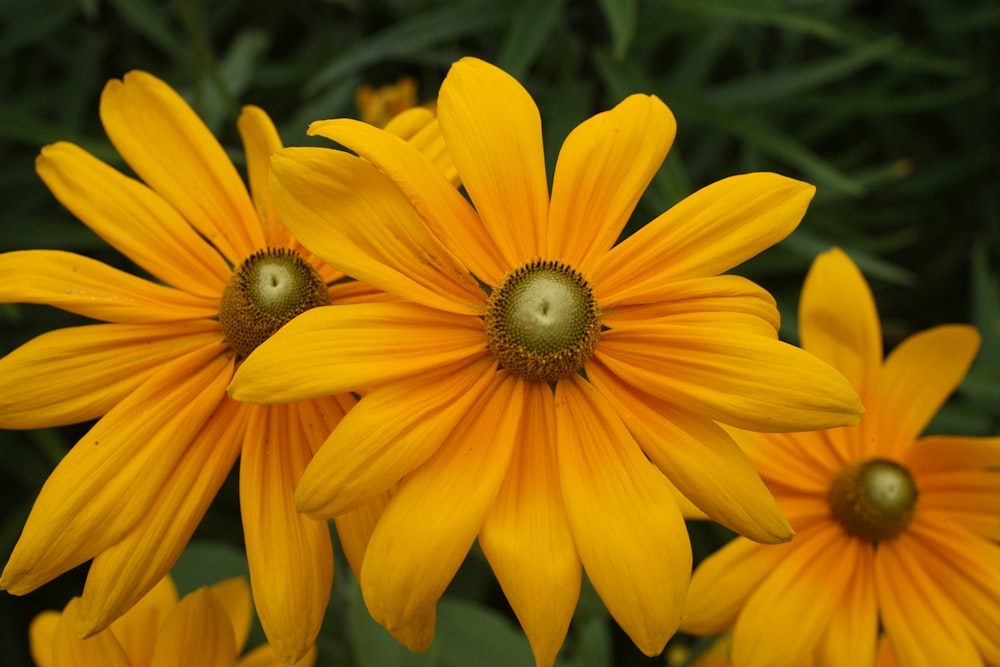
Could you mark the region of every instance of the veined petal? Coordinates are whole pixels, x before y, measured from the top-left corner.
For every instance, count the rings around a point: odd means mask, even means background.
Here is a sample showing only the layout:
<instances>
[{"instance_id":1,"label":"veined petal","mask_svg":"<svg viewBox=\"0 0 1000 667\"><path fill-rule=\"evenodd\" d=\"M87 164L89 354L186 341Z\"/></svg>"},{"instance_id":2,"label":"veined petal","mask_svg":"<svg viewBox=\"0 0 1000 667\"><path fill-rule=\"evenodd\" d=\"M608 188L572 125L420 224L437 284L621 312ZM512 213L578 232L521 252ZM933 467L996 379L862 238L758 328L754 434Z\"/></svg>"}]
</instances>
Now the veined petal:
<instances>
[{"instance_id":1,"label":"veined petal","mask_svg":"<svg viewBox=\"0 0 1000 667\"><path fill-rule=\"evenodd\" d=\"M613 407L646 454L680 491L712 519L757 542L776 543L788 541L794 532L747 457L727 433L712 420L694 415L627 385L599 363L587 363L587 377Z\"/></svg>"},{"instance_id":2,"label":"veined petal","mask_svg":"<svg viewBox=\"0 0 1000 667\"><path fill-rule=\"evenodd\" d=\"M286 662L292 663L302 658L316 640L329 599L333 576L333 554L328 524L296 512L294 501L295 488L312 454L304 433L294 419L294 406L256 406L246 433L240 464L240 505L254 600L262 626L275 653Z\"/></svg>"},{"instance_id":3,"label":"veined petal","mask_svg":"<svg viewBox=\"0 0 1000 667\"><path fill-rule=\"evenodd\" d=\"M281 139L272 121L263 109L253 105L243 106L237 125L242 140L247 163L247 179L254 206L267 244L271 246L283 245L283 237L286 232L279 221L274 200L270 190L269 177L270 159L273 153L282 148Z\"/></svg>"},{"instance_id":4,"label":"veined petal","mask_svg":"<svg viewBox=\"0 0 1000 667\"><path fill-rule=\"evenodd\" d=\"M334 517L335 522L342 549L356 579L360 580L361 567L366 548L379 519L391 497L391 491L386 491L368 502Z\"/></svg>"},{"instance_id":5,"label":"veined petal","mask_svg":"<svg viewBox=\"0 0 1000 667\"><path fill-rule=\"evenodd\" d=\"M528 92L510 75L489 63L470 57L465 57L452 65L439 91L438 116L443 134L463 184L485 225L511 268L517 267L540 255L544 249L549 200L542 139L541 120L537 107Z\"/></svg>"},{"instance_id":6,"label":"veined petal","mask_svg":"<svg viewBox=\"0 0 1000 667\"><path fill-rule=\"evenodd\" d=\"M764 546L743 538L737 538L711 555L699 564L692 576L680 629L685 632L699 635L718 633L733 625L748 599L780 562L791 554L799 545L799 539L785 545Z\"/></svg>"},{"instance_id":7,"label":"veined petal","mask_svg":"<svg viewBox=\"0 0 1000 667\"><path fill-rule=\"evenodd\" d=\"M136 601L166 576L179 557L231 469L239 453L250 407L224 398L185 450L151 505L132 529L118 542L97 554L90 567L83 592L78 629L84 637L100 631L131 608Z\"/></svg>"},{"instance_id":8,"label":"veined petal","mask_svg":"<svg viewBox=\"0 0 1000 667\"><path fill-rule=\"evenodd\" d=\"M805 279L799 306L799 324L802 347L840 371L858 391L862 397L869 396L877 380L882 364L882 337L880 321L872 293L859 269L844 252L835 248L818 256L814 261Z\"/></svg>"},{"instance_id":9,"label":"veined petal","mask_svg":"<svg viewBox=\"0 0 1000 667\"><path fill-rule=\"evenodd\" d=\"M0 587L16 595L27 593L69 569L95 556L122 538L144 516L193 438L225 395L225 385L232 373L232 360L224 344L201 349L166 365L143 385L116 405L70 450L49 477L36 500L19 539L0 578Z\"/></svg>"},{"instance_id":10,"label":"veined petal","mask_svg":"<svg viewBox=\"0 0 1000 667\"><path fill-rule=\"evenodd\" d=\"M581 578L581 566L570 530L560 485L555 444L555 413L553 392L546 384L525 382L525 407L520 430L506 477L480 531L479 542L508 600L531 644L537 666L544 667L552 665L563 643L579 597Z\"/></svg>"},{"instance_id":11,"label":"veined petal","mask_svg":"<svg viewBox=\"0 0 1000 667\"><path fill-rule=\"evenodd\" d=\"M497 285L507 270L505 259L474 209L448 179L448 175L435 168L417 146L364 123L348 119L316 121L309 128L309 134L322 136L344 145L373 164L393 181L436 237L477 276L487 284Z\"/></svg>"},{"instance_id":12,"label":"veined petal","mask_svg":"<svg viewBox=\"0 0 1000 667\"><path fill-rule=\"evenodd\" d=\"M237 653L241 652L249 636L253 619L253 602L250 588L243 576L237 576L212 585L209 587L213 595L223 608L232 625Z\"/></svg>"},{"instance_id":13,"label":"veined petal","mask_svg":"<svg viewBox=\"0 0 1000 667\"><path fill-rule=\"evenodd\" d=\"M494 360L484 359L451 372L431 377L422 376L394 383L366 394L336 428L308 465L300 481L295 498L298 509L316 518L336 516L376 497L390 488L432 456L470 407L484 392L496 373Z\"/></svg>"},{"instance_id":14,"label":"veined petal","mask_svg":"<svg viewBox=\"0 0 1000 667\"><path fill-rule=\"evenodd\" d=\"M142 183L126 176L73 144L59 142L43 148L36 162L36 171L60 203L108 243L157 278L177 288L196 295L218 300L231 271L223 258L168 203Z\"/></svg>"},{"instance_id":15,"label":"veined petal","mask_svg":"<svg viewBox=\"0 0 1000 667\"><path fill-rule=\"evenodd\" d=\"M264 644L244 655L237 663L237 667L288 667L288 665L277 656L269 644ZM317 660L317 651L314 647L300 660L291 667L313 667Z\"/></svg>"},{"instance_id":16,"label":"veined petal","mask_svg":"<svg viewBox=\"0 0 1000 667\"><path fill-rule=\"evenodd\" d=\"M920 511L930 520L960 525L986 538L1000 541L1000 467L989 470L959 470L946 472L914 474L920 493Z\"/></svg>"},{"instance_id":17,"label":"veined petal","mask_svg":"<svg viewBox=\"0 0 1000 667\"><path fill-rule=\"evenodd\" d=\"M111 267L96 260L72 253L53 250L25 250L0 254L0 274L5 278L0 284L0 303L31 303L48 305L98 320L126 323L156 323L218 317L219 300L202 297L151 282Z\"/></svg>"},{"instance_id":18,"label":"veined petal","mask_svg":"<svg viewBox=\"0 0 1000 667\"><path fill-rule=\"evenodd\" d=\"M110 631L83 640L77 635L76 626L80 598L73 598L66 606L59 618L52 644L52 666L57 667L79 667L85 665L100 665L104 667L132 667L129 659L119 642Z\"/></svg>"},{"instance_id":19,"label":"veined petal","mask_svg":"<svg viewBox=\"0 0 1000 667\"><path fill-rule=\"evenodd\" d=\"M679 280L716 275L732 268L786 237L798 225L815 191L811 185L771 173L753 173L728 178L705 187L686 198L616 246L595 267L592 282L600 286L604 298L614 299L619 291L637 287L647 281Z\"/></svg>"},{"instance_id":20,"label":"veined petal","mask_svg":"<svg viewBox=\"0 0 1000 667\"><path fill-rule=\"evenodd\" d=\"M100 103L100 116L108 137L131 168L234 264L266 244L260 223L240 176L218 141L183 99L166 83L145 72L131 71L121 80L110 80L103 90Z\"/></svg>"},{"instance_id":21,"label":"veined petal","mask_svg":"<svg viewBox=\"0 0 1000 667\"><path fill-rule=\"evenodd\" d=\"M458 364L466 364L487 354L485 331L479 318L447 313L411 303L393 302L331 306L311 309L288 323L255 350L238 369L232 384L232 395L238 400L259 403L283 403L330 395L420 376Z\"/></svg>"},{"instance_id":22,"label":"veined petal","mask_svg":"<svg viewBox=\"0 0 1000 667\"><path fill-rule=\"evenodd\" d=\"M374 619L390 630L410 625L417 613L436 603L455 574L471 547L507 471L524 407L524 381L505 373L498 373L474 406L468 409L432 457L411 473L400 483L374 530L361 567L361 586L368 609Z\"/></svg>"},{"instance_id":23,"label":"veined petal","mask_svg":"<svg viewBox=\"0 0 1000 667\"><path fill-rule=\"evenodd\" d=\"M860 549L870 549L870 545L846 537L839 525L830 524L801 538L797 548L775 567L748 599L734 627L732 662L749 667L799 667L815 650L860 562Z\"/></svg>"},{"instance_id":24,"label":"veined petal","mask_svg":"<svg viewBox=\"0 0 1000 667\"><path fill-rule=\"evenodd\" d=\"M793 492L798 495L825 496L835 476L848 461L832 455L822 431L786 434L782 433L763 433L727 428L728 432L748 457L765 482L772 490L779 488Z\"/></svg>"},{"instance_id":25,"label":"veined petal","mask_svg":"<svg viewBox=\"0 0 1000 667\"><path fill-rule=\"evenodd\" d=\"M61 614L53 610L48 610L40 613L33 618L29 626L29 648L32 659L36 667L53 667L53 655L56 633Z\"/></svg>"},{"instance_id":26,"label":"veined petal","mask_svg":"<svg viewBox=\"0 0 1000 667\"><path fill-rule=\"evenodd\" d=\"M857 559L857 565L825 632L822 636L814 654L817 667L837 667L847 665L875 665L879 628L873 573L874 563L874 550L853 540L850 550L857 554L850 556Z\"/></svg>"},{"instance_id":27,"label":"veined petal","mask_svg":"<svg viewBox=\"0 0 1000 667\"><path fill-rule=\"evenodd\" d=\"M366 160L342 151L322 148L290 148L277 152L271 160L271 183L280 218L305 247L331 265L358 279L407 299L449 312L478 314L482 312L487 298L468 270L424 221L395 183Z\"/></svg>"},{"instance_id":28,"label":"veined petal","mask_svg":"<svg viewBox=\"0 0 1000 667\"><path fill-rule=\"evenodd\" d=\"M918 440L905 454L904 459L909 470L915 475L919 476L960 471L969 471L990 468L1000 468L1000 437L929 436L928 436Z\"/></svg>"},{"instance_id":29,"label":"veined petal","mask_svg":"<svg viewBox=\"0 0 1000 667\"><path fill-rule=\"evenodd\" d=\"M610 370L633 385L670 403L686 405L712 419L748 430L775 431L804 431L856 423L862 409L855 391L839 373L803 350L747 329L735 330L719 325L714 318L704 317L705 322L668 320L603 331L594 356Z\"/></svg>"},{"instance_id":30,"label":"veined petal","mask_svg":"<svg viewBox=\"0 0 1000 667\"><path fill-rule=\"evenodd\" d=\"M560 151L554 175L546 243L542 254L576 267L586 275L593 264L614 245L643 193L664 160L676 134L676 122L669 108L656 96L636 94L628 97L610 110L596 115L580 124L568 135Z\"/></svg>"},{"instance_id":31,"label":"veined petal","mask_svg":"<svg viewBox=\"0 0 1000 667\"><path fill-rule=\"evenodd\" d=\"M385 125L384 130L403 139L413 146L456 188L460 185L460 179L437 120L435 113L425 107L414 107L398 114Z\"/></svg>"},{"instance_id":32,"label":"veined petal","mask_svg":"<svg viewBox=\"0 0 1000 667\"><path fill-rule=\"evenodd\" d=\"M686 529L671 488L661 472L650 463L611 406L596 389L577 375L557 383L555 400L559 473L572 535L585 570L612 616L642 652L651 656L659 653L678 627L688 584L692 556Z\"/></svg>"},{"instance_id":33,"label":"veined petal","mask_svg":"<svg viewBox=\"0 0 1000 667\"><path fill-rule=\"evenodd\" d=\"M917 438L964 377L979 348L980 337L975 328L967 325L942 325L912 335L897 346L886 358L878 389L878 411L874 413L876 421L876 436L884 456L893 457L900 456Z\"/></svg>"},{"instance_id":34,"label":"veined petal","mask_svg":"<svg viewBox=\"0 0 1000 667\"><path fill-rule=\"evenodd\" d=\"M0 427L10 429L37 428L81 422L98 418L145 381L162 364L221 339L218 323L212 319L153 325L145 324L99 324L68 328L41 334L0 359ZM37 378L52 378L46 382L39 382Z\"/></svg>"},{"instance_id":35,"label":"veined petal","mask_svg":"<svg viewBox=\"0 0 1000 667\"><path fill-rule=\"evenodd\" d=\"M151 659L154 643L161 626L178 602L178 595L175 584L169 576L165 576L123 615L110 625L110 629L128 656L131 665L148 665ZM79 630L79 620L76 629Z\"/></svg>"},{"instance_id":36,"label":"veined petal","mask_svg":"<svg viewBox=\"0 0 1000 667\"><path fill-rule=\"evenodd\" d=\"M225 667L236 664L236 649L233 628L226 611L209 588L203 587L184 597L174 609L162 627L155 645L150 667Z\"/></svg>"}]
</instances>

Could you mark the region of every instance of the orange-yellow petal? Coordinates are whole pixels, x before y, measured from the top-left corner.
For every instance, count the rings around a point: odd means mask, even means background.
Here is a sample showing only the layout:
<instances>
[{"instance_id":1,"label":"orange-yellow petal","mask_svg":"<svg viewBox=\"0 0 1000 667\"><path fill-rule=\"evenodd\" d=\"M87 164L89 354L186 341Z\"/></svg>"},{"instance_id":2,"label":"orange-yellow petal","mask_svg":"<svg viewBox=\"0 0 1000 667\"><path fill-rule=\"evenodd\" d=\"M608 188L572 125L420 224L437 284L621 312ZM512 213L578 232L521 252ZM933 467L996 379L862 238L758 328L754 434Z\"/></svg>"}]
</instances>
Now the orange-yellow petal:
<instances>
[{"instance_id":1,"label":"orange-yellow petal","mask_svg":"<svg viewBox=\"0 0 1000 667\"><path fill-rule=\"evenodd\" d=\"M333 517L374 499L397 483L433 455L463 416L488 387L495 373L495 362L484 359L457 370L433 377L420 377L399 381L366 394L336 428L308 465L299 483L295 498L298 509L316 518Z\"/></svg>"},{"instance_id":2,"label":"orange-yellow petal","mask_svg":"<svg viewBox=\"0 0 1000 667\"><path fill-rule=\"evenodd\" d=\"M468 409L432 457L406 477L398 486L372 534L361 569L361 586L368 609L374 619L391 630L409 625L417 615L438 600L468 553L504 478L520 427L520 420L524 407L524 381L505 373L499 373L474 405Z\"/></svg>"},{"instance_id":3,"label":"orange-yellow petal","mask_svg":"<svg viewBox=\"0 0 1000 667\"><path fill-rule=\"evenodd\" d=\"M77 613L79 606L80 598L73 598L67 605L60 616L53 639L52 654L52 667L78 667L96 665L103 667L132 667L129 658L113 634L107 631L86 639L81 639L76 632Z\"/></svg>"},{"instance_id":4,"label":"orange-yellow petal","mask_svg":"<svg viewBox=\"0 0 1000 667\"><path fill-rule=\"evenodd\" d=\"M991 470L964 470L936 473L926 473L915 476L920 495L920 512L930 520L960 525L988 539L1000 541L1000 468L995 467Z\"/></svg>"},{"instance_id":5,"label":"orange-yellow petal","mask_svg":"<svg viewBox=\"0 0 1000 667\"><path fill-rule=\"evenodd\" d=\"M833 455L825 436L829 431L819 431L787 434L783 433L761 433L728 428L726 429L744 451L767 484L773 490L792 491L801 496L824 497L829 489L835 475L849 462Z\"/></svg>"},{"instance_id":6,"label":"orange-yellow petal","mask_svg":"<svg viewBox=\"0 0 1000 667\"><path fill-rule=\"evenodd\" d=\"M646 95L631 95L610 110L596 115L583 122L568 135L560 151L554 175L547 233L542 255L546 257L561 260L588 275L589 270L616 242L644 191L664 160L676 133L676 123L672 113L658 97Z\"/></svg>"},{"instance_id":7,"label":"orange-yellow petal","mask_svg":"<svg viewBox=\"0 0 1000 667\"><path fill-rule=\"evenodd\" d=\"M333 554L328 524L296 512L294 500L295 488L312 454L304 432L296 420L294 406L278 405L274 406L256 406L246 433L240 464L240 505L254 600L262 626L275 653L289 664L301 659L316 641L328 602L333 578Z\"/></svg>"},{"instance_id":8,"label":"orange-yellow petal","mask_svg":"<svg viewBox=\"0 0 1000 667\"><path fill-rule=\"evenodd\" d=\"M357 279L412 301L450 312L475 314L483 311L486 297L467 268L433 232L394 183L368 161L342 151L320 148L290 148L277 152L271 160L271 184L280 217L302 244L329 264Z\"/></svg>"},{"instance_id":9,"label":"orange-yellow petal","mask_svg":"<svg viewBox=\"0 0 1000 667\"><path fill-rule=\"evenodd\" d=\"M391 497L391 492L388 491L377 496L372 500L351 510L333 517L335 522L342 549L356 579L360 579L361 566L366 548L379 519Z\"/></svg>"},{"instance_id":10,"label":"orange-yellow petal","mask_svg":"<svg viewBox=\"0 0 1000 667\"><path fill-rule=\"evenodd\" d=\"M486 339L482 321L478 318L447 313L403 301L320 307L307 311L287 324L255 350L238 369L232 383L231 394L238 400L259 403L291 402L345 392L420 376L457 364L465 364L486 354Z\"/></svg>"},{"instance_id":11,"label":"orange-yellow petal","mask_svg":"<svg viewBox=\"0 0 1000 667\"><path fill-rule=\"evenodd\" d=\"M435 168L439 172L456 188L460 183L457 171L446 144L434 111L423 107L414 107L398 114L384 126L385 131L405 140L426 157Z\"/></svg>"},{"instance_id":12,"label":"orange-yellow petal","mask_svg":"<svg viewBox=\"0 0 1000 667\"><path fill-rule=\"evenodd\" d=\"M227 667L236 663L236 647L233 628L225 609L209 588L203 587L184 597L169 615L160 631L149 667Z\"/></svg>"},{"instance_id":13,"label":"orange-yellow petal","mask_svg":"<svg viewBox=\"0 0 1000 667\"><path fill-rule=\"evenodd\" d=\"M542 139L541 120L537 107L528 92L511 76L497 67L476 58L465 57L452 65L440 89L438 100L438 116L441 128L462 182L481 218L506 260L510 270L540 255L544 251L549 199Z\"/></svg>"},{"instance_id":14,"label":"orange-yellow petal","mask_svg":"<svg viewBox=\"0 0 1000 667\"><path fill-rule=\"evenodd\" d=\"M274 200L270 190L269 177L270 159L273 153L282 148L281 139L272 121L265 111L257 106L247 105L242 108L237 125L243 143L247 166L247 179L254 206L267 244L273 246L283 246L287 232L280 224Z\"/></svg>"},{"instance_id":15,"label":"orange-yellow petal","mask_svg":"<svg viewBox=\"0 0 1000 667\"><path fill-rule=\"evenodd\" d=\"M234 264L266 244L254 207L239 175L223 148L186 102L166 83L145 72L131 71L121 80L110 80L103 90L100 103L100 116L108 137L131 168Z\"/></svg>"},{"instance_id":16,"label":"orange-yellow petal","mask_svg":"<svg viewBox=\"0 0 1000 667\"><path fill-rule=\"evenodd\" d=\"M31 303L48 305L95 319L123 323L157 323L218 317L219 300L197 296L149 281L111 267L96 260L72 253L52 250L25 250L0 254L0 274L5 278L0 284L0 303Z\"/></svg>"},{"instance_id":17,"label":"orange-yellow petal","mask_svg":"<svg viewBox=\"0 0 1000 667\"><path fill-rule=\"evenodd\" d=\"M106 241L158 279L187 292L218 300L231 272L224 259L168 203L142 183L126 176L72 143L59 142L43 148L36 162L36 170L56 198L72 213Z\"/></svg>"},{"instance_id":18,"label":"orange-yellow petal","mask_svg":"<svg viewBox=\"0 0 1000 667\"><path fill-rule=\"evenodd\" d=\"M175 584L169 576L164 576L122 616L112 623L109 628L119 642L129 658L131 665L148 665L152 655L153 647L161 626L178 602L178 595Z\"/></svg>"},{"instance_id":19,"label":"orange-yellow petal","mask_svg":"<svg viewBox=\"0 0 1000 667\"><path fill-rule=\"evenodd\" d=\"M281 660L274 652L270 645L263 644L243 656L237 663L237 667L287 667L287 663ZM316 664L318 653L314 646L299 662L294 663L292 667L312 667Z\"/></svg>"},{"instance_id":20,"label":"orange-yellow petal","mask_svg":"<svg viewBox=\"0 0 1000 667\"><path fill-rule=\"evenodd\" d=\"M768 490L746 456L728 434L713 421L690 413L629 386L599 363L589 363L587 367L588 378L614 408L645 453L681 492L712 519L757 542L776 543L789 540L794 533Z\"/></svg>"},{"instance_id":21,"label":"orange-yellow petal","mask_svg":"<svg viewBox=\"0 0 1000 667\"><path fill-rule=\"evenodd\" d=\"M538 666L545 667L552 665L563 643L579 597L581 578L581 566L570 530L560 486L555 444L555 416L552 390L542 383L526 383L525 407L520 431L507 474L496 498L485 518L478 540L530 643Z\"/></svg>"},{"instance_id":22,"label":"orange-yellow petal","mask_svg":"<svg viewBox=\"0 0 1000 667\"><path fill-rule=\"evenodd\" d=\"M235 644L238 653L242 650L248 638L253 620L254 609L250 586L242 576L237 576L212 585L210 589L217 600L226 612L233 628Z\"/></svg>"},{"instance_id":23,"label":"orange-yellow petal","mask_svg":"<svg viewBox=\"0 0 1000 667\"><path fill-rule=\"evenodd\" d=\"M873 575L874 551L869 545L858 545L855 541L850 549L856 551L857 565L831 618L830 622L815 651L816 665L834 667L838 665L875 665L879 625Z\"/></svg>"},{"instance_id":24,"label":"orange-yellow petal","mask_svg":"<svg viewBox=\"0 0 1000 667\"><path fill-rule=\"evenodd\" d=\"M771 173L753 173L728 178L705 187L680 202L615 247L596 265L592 279L604 297L614 299L618 291L638 288L647 281L659 282L717 275L730 269L783 239L798 225L815 191L811 185Z\"/></svg>"},{"instance_id":25,"label":"orange-yellow petal","mask_svg":"<svg viewBox=\"0 0 1000 667\"><path fill-rule=\"evenodd\" d=\"M669 483L646 457L606 399L587 382L574 376L557 383L555 401L559 473L571 531L583 566L612 616L642 652L651 656L660 653L678 626L688 585L692 557L686 529Z\"/></svg>"},{"instance_id":26,"label":"orange-yellow petal","mask_svg":"<svg viewBox=\"0 0 1000 667\"><path fill-rule=\"evenodd\" d=\"M990 468L1000 468L1000 437L929 436L928 436L917 441L906 453L904 459L909 470L916 476L930 475L960 471L969 471Z\"/></svg>"},{"instance_id":27,"label":"orange-yellow petal","mask_svg":"<svg viewBox=\"0 0 1000 667\"><path fill-rule=\"evenodd\" d=\"M33 618L29 626L29 641L30 653L36 667L53 667L53 649L56 633L60 618L60 613L52 610L48 610L40 613Z\"/></svg>"}]
</instances>

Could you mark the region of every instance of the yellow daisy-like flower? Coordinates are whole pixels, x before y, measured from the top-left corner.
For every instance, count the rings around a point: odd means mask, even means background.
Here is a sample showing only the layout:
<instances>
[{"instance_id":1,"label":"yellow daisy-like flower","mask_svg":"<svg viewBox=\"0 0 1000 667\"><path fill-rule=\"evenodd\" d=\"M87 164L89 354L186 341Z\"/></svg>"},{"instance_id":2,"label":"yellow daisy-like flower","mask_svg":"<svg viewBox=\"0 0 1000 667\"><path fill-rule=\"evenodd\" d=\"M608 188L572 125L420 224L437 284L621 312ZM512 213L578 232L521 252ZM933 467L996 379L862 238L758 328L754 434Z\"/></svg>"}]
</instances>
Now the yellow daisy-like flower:
<instances>
[{"instance_id":1,"label":"yellow daisy-like flower","mask_svg":"<svg viewBox=\"0 0 1000 667\"><path fill-rule=\"evenodd\" d=\"M177 591L169 576L162 579L129 610L106 629L86 639L80 638L76 629L81 603L80 597L73 598L61 612L47 611L35 616L30 627L31 654L37 667L56 667L60 665L81 665L107 667L279 667L285 665L266 644L239 658L251 630L252 612L250 591L243 578L235 578L192 592L179 601ZM298 667L312 667L316 658L314 649L294 665Z\"/></svg>"},{"instance_id":2,"label":"yellow daisy-like flower","mask_svg":"<svg viewBox=\"0 0 1000 667\"><path fill-rule=\"evenodd\" d=\"M695 571L681 629L695 633L713 633L734 623L733 664L739 667L793 667L812 654L818 666L871 666L875 660L879 628L885 633L901 667L1000 664L1000 547L994 542L1000 538L1000 438L919 435L965 374L979 346L979 336L971 326L943 325L907 338L883 361L880 323L873 297L860 271L843 252L835 249L818 257L806 279L799 308L802 345L843 372L855 386L868 409L859 425L822 432L783 434L736 433L797 533L790 544L767 548L739 538L709 558Z\"/></svg>"},{"instance_id":3,"label":"yellow daisy-like flower","mask_svg":"<svg viewBox=\"0 0 1000 667\"><path fill-rule=\"evenodd\" d=\"M69 142L44 147L36 170L58 200L101 237L153 277L151 281L69 252L40 250L0 254L0 302L44 303L105 322L46 333L0 359L0 428L37 428L101 418L55 468L41 491L0 580L0 587L20 596L79 564L93 558L79 610L79 630L89 636L123 613L170 570L239 455L240 501L253 593L263 627L279 655L290 661L301 657L315 641L328 600L334 570L329 525L296 512L293 491L312 454L356 400L347 394L267 407L237 403L225 392L240 360L290 318L315 305L352 302L376 290L351 280L305 251L279 220L267 183L268 159L282 144L269 118L258 108L246 107L237 123L246 149L251 196L225 151L183 99L165 83L145 72L132 72L107 84L100 101L101 118L112 143L143 182L127 177ZM420 110L394 129L427 148L443 144L430 111ZM340 535L354 564L358 564L371 519L369 511Z\"/></svg>"},{"instance_id":4,"label":"yellow daisy-like flower","mask_svg":"<svg viewBox=\"0 0 1000 667\"><path fill-rule=\"evenodd\" d=\"M509 74L470 57L453 65L439 93L438 116L443 136L474 207L420 154L393 136L354 120L314 122L309 132L333 139L361 156L324 148L288 149L272 158L272 183L281 216L308 248L356 277L402 297L402 302L316 308L295 319L251 355L234 377L232 395L253 402L300 400L361 387L370 389L315 455L298 485L296 504L312 517L337 516L393 488L363 559L361 584L370 613L390 630L409 626L437 601L477 536L542 665L553 663L577 603L583 566L615 619L647 655L660 652L678 624L690 574L691 552L674 487L717 520L761 541L782 542L792 533L752 466L715 420L751 428L796 430L854 423L861 409L856 394L839 374L809 354L777 340L778 315L769 293L742 277L717 275L783 238L797 225L813 193L812 186L772 174L737 176L699 191L618 245L617 238L672 142L676 126L668 108L655 97L636 95L577 127L562 146L550 199L546 179L539 114L529 95Z\"/></svg>"},{"instance_id":5,"label":"yellow daisy-like flower","mask_svg":"<svg viewBox=\"0 0 1000 667\"><path fill-rule=\"evenodd\" d=\"M416 80L411 77L399 77L396 83L382 86L375 88L369 84L365 84L359 87L355 96L355 101L364 122L383 128L389 121L403 111L418 105Z\"/></svg>"}]
</instances>

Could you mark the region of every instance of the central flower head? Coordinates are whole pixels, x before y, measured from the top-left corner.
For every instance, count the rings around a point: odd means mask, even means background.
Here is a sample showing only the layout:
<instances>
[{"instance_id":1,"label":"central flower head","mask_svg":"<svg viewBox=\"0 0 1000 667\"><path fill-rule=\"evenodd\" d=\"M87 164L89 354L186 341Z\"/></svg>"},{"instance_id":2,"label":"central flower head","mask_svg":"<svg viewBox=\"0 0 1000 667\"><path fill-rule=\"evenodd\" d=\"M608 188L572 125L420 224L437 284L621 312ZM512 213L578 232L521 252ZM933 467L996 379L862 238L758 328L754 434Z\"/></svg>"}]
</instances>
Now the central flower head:
<instances>
[{"instance_id":1,"label":"central flower head","mask_svg":"<svg viewBox=\"0 0 1000 667\"><path fill-rule=\"evenodd\" d=\"M915 482L907 469L892 461L877 458L853 463L847 466L837 475L828 493L828 497L834 518L842 525L847 532L860 538L875 541L891 539L899 535L910 523L919 494Z\"/></svg>"},{"instance_id":2,"label":"central flower head","mask_svg":"<svg viewBox=\"0 0 1000 667\"><path fill-rule=\"evenodd\" d=\"M587 281L578 271L558 261L536 259L507 274L492 292L487 303L485 318L487 340L490 349L505 369L528 380L540 382L553 382L581 369L596 347L601 328L601 314L593 290Z\"/></svg>"},{"instance_id":3,"label":"central flower head","mask_svg":"<svg viewBox=\"0 0 1000 667\"><path fill-rule=\"evenodd\" d=\"M231 346L243 359L290 320L309 309L331 304L326 283L316 270L297 251L286 248L268 248L256 252L243 261L234 271L223 292L219 318L222 331Z\"/></svg>"}]
</instances>

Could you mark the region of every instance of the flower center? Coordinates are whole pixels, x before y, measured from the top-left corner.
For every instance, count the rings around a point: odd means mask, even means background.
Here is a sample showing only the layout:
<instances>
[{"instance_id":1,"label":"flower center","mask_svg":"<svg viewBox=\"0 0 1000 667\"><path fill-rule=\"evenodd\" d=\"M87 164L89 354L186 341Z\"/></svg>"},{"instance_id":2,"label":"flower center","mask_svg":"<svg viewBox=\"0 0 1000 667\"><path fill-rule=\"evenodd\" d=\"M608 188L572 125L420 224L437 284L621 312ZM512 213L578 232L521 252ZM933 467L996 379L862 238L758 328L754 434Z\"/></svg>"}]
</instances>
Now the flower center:
<instances>
[{"instance_id":1,"label":"flower center","mask_svg":"<svg viewBox=\"0 0 1000 667\"><path fill-rule=\"evenodd\" d=\"M485 325L489 348L504 368L528 380L540 382L552 382L578 371L594 352L601 329L601 313L592 289L587 281L578 271L557 261L536 259L506 275L490 296L486 306Z\"/></svg>"},{"instance_id":2,"label":"flower center","mask_svg":"<svg viewBox=\"0 0 1000 667\"><path fill-rule=\"evenodd\" d=\"M913 478L907 469L892 461L877 458L850 464L837 475L828 493L828 498L834 518L840 523L849 534L875 542L895 538L908 526L913 516L919 493Z\"/></svg>"},{"instance_id":3,"label":"flower center","mask_svg":"<svg viewBox=\"0 0 1000 667\"><path fill-rule=\"evenodd\" d=\"M316 270L296 251L285 248L268 248L256 252L245 260L235 269L226 286L222 296L219 319L222 331L227 341L240 357L245 358L258 346L294 317L311 308L330 304L329 294L325 282Z\"/></svg>"}]
</instances>

